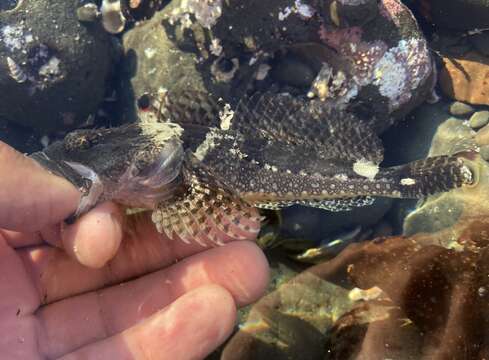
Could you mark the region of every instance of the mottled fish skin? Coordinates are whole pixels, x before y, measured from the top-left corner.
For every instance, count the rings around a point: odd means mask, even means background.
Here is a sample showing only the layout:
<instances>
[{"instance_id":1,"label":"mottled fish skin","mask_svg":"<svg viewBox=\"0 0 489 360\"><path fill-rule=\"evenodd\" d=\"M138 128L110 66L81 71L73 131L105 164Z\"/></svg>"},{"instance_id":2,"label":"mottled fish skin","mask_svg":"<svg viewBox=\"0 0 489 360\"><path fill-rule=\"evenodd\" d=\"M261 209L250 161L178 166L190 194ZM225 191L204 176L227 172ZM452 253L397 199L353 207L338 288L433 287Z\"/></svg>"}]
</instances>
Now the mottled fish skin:
<instances>
[{"instance_id":1,"label":"mottled fish skin","mask_svg":"<svg viewBox=\"0 0 489 360\"><path fill-rule=\"evenodd\" d=\"M198 116L193 109L200 109L196 102L205 101L205 97L193 96L191 101L179 102L180 97L167 101L165 115L171 121L177 122L184 128L183 137L185 147L191 149L201 162L252 206L268 208L277 208L298 204L322 208L333 211L344 211L353 207L371 204L373 196L400 198L418 198L441 191L445 191L472 181L470 171L458 156L441 156L422 160L396 167L378 168L383 158L382 142L367 124L351 114L340 112L318 100L305 100L285 94L263 94L242 100L230 118L223 116L225 104L205 105L207 109L220 105L220 111L214 111L213 116L200 116L198 123L188 120ZM218 113L221 120L216 119Z\"/></svg>"},{"instance_id":2,"label":"mottled fish skin","mask_svg":"<svg viewBox=\"0 0 489 360\"><path fill-rule=\"evenodd\" d=\"M244 98L232 111L228 104L215 102L206 94L179 94L165 97L163 104L156 100L153 105L158 114L144 112L140 122L110 129L80 130L70 134L62 141L49 146L44 152L36 153L31 156L53 172L64 177L86 192L75 216L82 214L101 201L113 200L129 206L153 209L152 218L158 230L170 238L204 245L221 243L223 238L242 239L260 231L260 218L254 207L277 208L297 204L338 211L371 204L373 196L418 198L435 192L444 191L472 182L471 172L459 156L438 156L391 168L378 168L383 158L383 144L368 125L353 115L340 112L319 101L296 98L286 94L265 94ZM155 122L156 117L161 118L162 122Z\"/></svg>"}]
</instances>

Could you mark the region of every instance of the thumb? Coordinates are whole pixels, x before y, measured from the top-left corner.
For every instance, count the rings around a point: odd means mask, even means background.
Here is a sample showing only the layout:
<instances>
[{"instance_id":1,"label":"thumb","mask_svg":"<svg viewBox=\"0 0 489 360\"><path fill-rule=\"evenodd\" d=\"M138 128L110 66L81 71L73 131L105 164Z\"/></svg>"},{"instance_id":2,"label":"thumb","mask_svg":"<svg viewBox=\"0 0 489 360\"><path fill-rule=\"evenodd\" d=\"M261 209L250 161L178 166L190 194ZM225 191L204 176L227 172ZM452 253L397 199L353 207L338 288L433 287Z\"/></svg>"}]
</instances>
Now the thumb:
<instances>
[{"instance_id":1,"label":"thumb","mask_svg":"<svg viewBox=\"0 0 489 360\"><path fill-rule=\"evenodd\" d=\"M0 141L0 228L18 231L36 231L50 224L58 223L73 213L76 209L80 200L80 194L74 186L63 178L51 174L30 158L18 152L6 144Z\"/></svg>"}]
</instances>

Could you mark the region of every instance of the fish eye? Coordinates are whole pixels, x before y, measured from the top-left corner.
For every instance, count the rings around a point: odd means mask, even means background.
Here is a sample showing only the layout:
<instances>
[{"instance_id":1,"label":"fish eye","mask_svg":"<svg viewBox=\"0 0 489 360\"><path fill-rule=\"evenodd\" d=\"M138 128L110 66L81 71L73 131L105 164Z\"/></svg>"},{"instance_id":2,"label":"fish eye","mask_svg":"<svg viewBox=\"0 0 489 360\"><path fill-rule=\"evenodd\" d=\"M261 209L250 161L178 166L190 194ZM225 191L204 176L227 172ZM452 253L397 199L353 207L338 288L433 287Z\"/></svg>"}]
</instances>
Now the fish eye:
<instances>
[{"instance_id":1,"label":"fish eye","mask_svg":"<svg viewBox=\"0 0 489 360\"><path fill-rule=\"evenodd\" d=\"M149 94L147 93L146 93L142 95L137 99L137 105L140 110L146 110L150 107L151 103L151 98Z\"/></svg>"}]
</instances>

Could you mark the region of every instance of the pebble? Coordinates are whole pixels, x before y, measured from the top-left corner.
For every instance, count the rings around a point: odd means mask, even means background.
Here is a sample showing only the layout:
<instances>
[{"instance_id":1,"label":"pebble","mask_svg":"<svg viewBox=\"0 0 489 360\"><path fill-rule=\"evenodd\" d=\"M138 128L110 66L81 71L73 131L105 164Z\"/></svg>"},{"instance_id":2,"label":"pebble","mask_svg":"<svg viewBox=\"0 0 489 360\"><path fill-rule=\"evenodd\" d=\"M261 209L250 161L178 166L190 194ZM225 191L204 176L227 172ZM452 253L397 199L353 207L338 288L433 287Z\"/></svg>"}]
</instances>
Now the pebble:
<instances>
[{"instance_id":1,"label":"pebble","mask_svg":"<svg viewBox=\"0 0 489 360\"><path fill-rule=\"evenodd\" d=\"M474 108L471 106L462 102L456 101L451 104L449 110L451 115L458 116L467 116L471 115L474 111Z\"/></svg>"},{"instance_id":2,"label":"pebble","mask_svg":"<svg viewBox=\"0 0 489 360\"><path fill-rule=\"evenodd\" d=\"M480 148L480 154L483 159L487 161L489 161L489 145L485 145Z\"/></svg>"},{"instance_id":3,"label":"pebble","mask_svg":"<svg viewBox=\"0 0 489 360\"><path fill-rule=\"evenodd\" d=\"M483 127L489 123L489 111L478 111L473 114L470 118L469 122L471 127L475 129L477 129Z\"/></svg>"},{"instance_id":4,"label":"pebble","mask_svg":"<svg viewBox=\"0 0 489 360\"><path fill-rule=\"evenodd\" d=\"M487 125L478 131L475 137L475 140L478 145L482 147L482 146L489 145L489 125Z\"/></svg>"}]
</instances>

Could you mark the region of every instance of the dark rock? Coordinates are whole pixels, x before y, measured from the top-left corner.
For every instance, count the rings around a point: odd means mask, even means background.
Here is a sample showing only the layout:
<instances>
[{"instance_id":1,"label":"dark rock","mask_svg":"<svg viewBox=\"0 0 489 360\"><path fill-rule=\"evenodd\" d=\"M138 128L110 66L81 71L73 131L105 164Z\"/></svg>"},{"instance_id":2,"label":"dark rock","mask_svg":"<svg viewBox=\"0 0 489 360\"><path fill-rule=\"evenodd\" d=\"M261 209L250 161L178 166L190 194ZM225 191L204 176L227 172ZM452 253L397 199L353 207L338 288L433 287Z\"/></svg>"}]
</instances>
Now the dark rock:
<instances>
[{"instance_id":1,"label":"dark rock","mask_svg":"<svg viewBox=\"0 0 489 360\"><path fill-rule=\"evenodd\" d=\"M485 126L478 130L477 135L476 133L475 139L476 143L480 146L489 145L489 125L485 125Z\"/></svg>"},{"instance_id":2,"label":"dark rock","mask_svg":"<svg viewBox=\"0 0 489 360\"><path fill-rule=\"evenodd\" d=\"M21 126L10 122L4 119L0 118L0 141L2 141L13 147L20 152L25 153L31 153L42 149L42 145L40 140L41 136L30 129L24 128Z\"/></svg>"},{"instance_id":3,"label":"dark rock","mask_svg":"<svg viewBox=\"0 0 489 360\"><path fill-rule=\"evenodd\" d=\"M471 116L469 122L471 127L475 129L477 129L483 127L489 123L489 111L478 111Z\"/></svg>"},{"instance_id":4,"label":"dark rock","mask_svg":"<svg viewBox=\"0 0 489 360\"><path fill-rule=\"evenodd\" d=\"M127 73L122 88L128 89L127 99L134 102L145 93L156 94L159 88L207 91L212 96L223 99L233 105L245 94L259 91L284 89L295 95L316 95L335 106L359 114L363 119L375 121L376 130L382 131L422 102L430 92L433 85L432 60L425 40L409 10L397 0L365 1L359 7L357 1L342 1L337 15L344 18L344 27L338 28L330 18L331 0L321 4L312 1L292 2L287 0L249 1L237 0L207 3L175 0L156 13L151 20L130 30L124 37ZM229 71L223 71L221 65L232 64Z\"/></svg>"},{"instance_id":5,"label":"dark rock","mask_svg":"<svg viewBox=\"0 0 489 360\"><path fill-rule=\"evenodd\" d=\"M0 2L0 11L12 10L13 9L17 6L19 1L17 0L2 0L4 1Z\"/></svg>"},{"instance_id":6,"label":"dark rock","mask_svg":"<svg viewBox=\"0 0 489 360\"><path fill-rule=\"evenodd\" d=\"M450 106L449 110L452 115L457 116L469 116L476 110L471 106L470 105L457 101L453 103Z\"/></svg>"},{"instance_id":7,"label":"dark rock","mask_svg":"<svg viewBox=\"0 0 489 360\"><path fill-rule=\"evenodd\" d=\"M429 9L429 14L433 23L443 28L461 30L473 30L479 28L486 28L488 24L489 14L489 3L485 0L421 0L422 3L426 3L425 7Z\"/></svg>"},{"instance_id":8,"label":"dark rock","mask_svg":"<svg viewBox=\"0 0 489 360\"><path fill-rule=\"evenodd\" d=\"M27 127L47 131L70 129L84 122L89 114L95 111L104 96L106 81L110 71L113 52L112 39L96 23L88 26L79 24L76 14L79 2L59 0L23 0L14 10L0 12L0 61L3 71L0 72L0 114L9 120Z\"/></svg>"},{"instance_id":9,"label":"dark rock","mask_svg":"<svg viewBox=\"0 0 489 360\"><path fill-rule=\"evenodd\" d=\"M469 40L475 49L483 55L489 57L489 32L486 31L473 35L469 37Z\"/></svg>"},{"instance_id":10,"label":"dark rock","mask_svg":"<svg viewBox=\"0 0 489 360\"><path fill-rule=\"evenodd\" d=\"M290 86L303 89L308 89L316 76L319 69L316 69L305 61L293 55L290 55L279 58L273 64L270 72L270 76L279 83Z\"/></svg>"}]
</instances>

